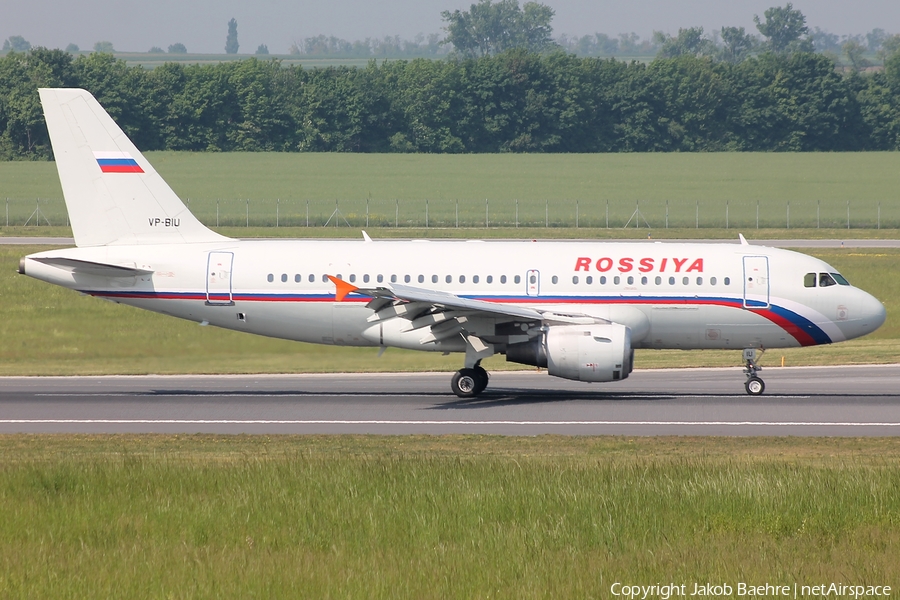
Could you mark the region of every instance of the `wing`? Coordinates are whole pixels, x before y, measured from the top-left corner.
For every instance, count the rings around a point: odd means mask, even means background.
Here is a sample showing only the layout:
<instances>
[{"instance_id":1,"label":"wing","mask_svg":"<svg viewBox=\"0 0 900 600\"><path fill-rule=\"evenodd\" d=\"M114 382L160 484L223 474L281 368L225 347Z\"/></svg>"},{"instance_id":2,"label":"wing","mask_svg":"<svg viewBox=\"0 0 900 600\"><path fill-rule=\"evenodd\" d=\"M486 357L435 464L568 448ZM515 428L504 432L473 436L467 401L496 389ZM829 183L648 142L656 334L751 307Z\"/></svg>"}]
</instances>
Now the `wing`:
<instances>
[{"instance_id":1,"label":"wing","mask_svg":"<svg viewBox=\"0 0 900 600\"><path fill-rule=\"evenodd\" d=\"M523 342L537 335L544 326L555 324L584 324L609 323L609 321L581 313L564 313L532 307L513 305L508 303L466 298L446 292L397 284L374 288L359 288L345 281L329 276L330 280L336 285L336 301L343 301L350 293L372 298L367 305L374 312L367 320L372 323L400 318L409 322L402 331L429 329L421 340L422 344L437 342L460 334L471 344L478 344L472 337L480 338L488 343L512 343Z\"/></svg>"}]
</instances>

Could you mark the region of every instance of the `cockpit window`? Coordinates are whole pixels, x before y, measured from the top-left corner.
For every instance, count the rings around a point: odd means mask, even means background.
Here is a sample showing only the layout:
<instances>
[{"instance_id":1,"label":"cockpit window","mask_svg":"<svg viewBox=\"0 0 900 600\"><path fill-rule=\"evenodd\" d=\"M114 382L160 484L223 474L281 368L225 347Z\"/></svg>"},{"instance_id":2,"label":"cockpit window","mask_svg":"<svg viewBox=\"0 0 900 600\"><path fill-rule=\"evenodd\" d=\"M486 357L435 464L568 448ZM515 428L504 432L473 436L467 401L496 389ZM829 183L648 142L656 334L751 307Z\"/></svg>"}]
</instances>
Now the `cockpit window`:
<instances>
[{"instance_id":1,"label":"cockpit window","mask_svg":"<svg viewBox=\"0 0 900 600\"><path fill-rule=\"evenodd\" d=\"M804 277L804 286L808 288L815 287L816 285L817 273L807 273Z\"/></svg>"},{"instance_id":2,"label":"cockpit window","mask_svg":"<svg viewBox=\"0 0 900 600\"><path fill-rule=\"evenodd\" d=\"M837 284L830 274L826 273L819 273L819 287L827 287L832 286Z\"/></svg>"},{"instance_id":3,"label":"cockpit window","mask_svg":"<svg viewBox=\"0 0 900 600\"><path fill-rule=\"evenodd\" d=\"M831 273L831 276L836 280L839 285L849 286L850 284L841 274L837 273Z\"/></svg>"}]
</instances>

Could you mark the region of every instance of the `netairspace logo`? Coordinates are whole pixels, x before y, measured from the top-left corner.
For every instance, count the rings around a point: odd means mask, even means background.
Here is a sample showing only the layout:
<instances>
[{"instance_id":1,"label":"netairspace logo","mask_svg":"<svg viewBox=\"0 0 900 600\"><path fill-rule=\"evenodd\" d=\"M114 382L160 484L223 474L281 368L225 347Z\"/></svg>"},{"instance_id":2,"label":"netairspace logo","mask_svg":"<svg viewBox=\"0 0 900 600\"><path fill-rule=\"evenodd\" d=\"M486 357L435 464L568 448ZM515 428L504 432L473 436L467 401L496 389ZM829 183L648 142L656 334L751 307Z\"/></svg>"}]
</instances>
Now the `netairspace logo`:
<instances>
[{"instance_id":1,"label":"netairspace logo","mask_svg":"<svg viewBox=\"0 0 900 600\"><path fill-rule=\"evenodd\" d=\"M771 597L792 598L815 597L852 598L872 598L892 595L892 587L883 585L858 585L839 583L823 583L811 585L804 585L796 583L784 585L765 583L757 585L740 582L733 584L696 583L680 584L675 583L644 585L615 582L610 586L610 592L614 597L632 600L669 600L673 598L695 597L702 598L729 597Z\"/></svg>"}]
</instances>

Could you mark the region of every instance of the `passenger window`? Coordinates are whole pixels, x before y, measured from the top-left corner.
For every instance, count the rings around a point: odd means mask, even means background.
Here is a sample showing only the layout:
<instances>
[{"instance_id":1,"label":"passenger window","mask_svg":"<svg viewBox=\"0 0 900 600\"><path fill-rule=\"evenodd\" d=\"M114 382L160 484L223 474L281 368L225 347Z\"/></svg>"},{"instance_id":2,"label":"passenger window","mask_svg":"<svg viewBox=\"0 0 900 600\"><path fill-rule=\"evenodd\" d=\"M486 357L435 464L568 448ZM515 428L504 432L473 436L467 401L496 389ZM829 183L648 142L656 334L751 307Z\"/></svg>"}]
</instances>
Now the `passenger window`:
<instances>
[{"instance_id":1,"label":"passenger window","mask_svg":"<svg viewBox=\"0 0 900 600\"><path fill-rule=\"evenodd\" d=\"M586 276L586 284L591 284L593 283L593 279L592 276Z\"/></svg>"},{"instance_id":2,"label":"passenger window","mask_svg":"<svg viewBox=\"0 0 900 600\"><path fill-rule=\"evenodd\" d=\"M391 283L396 283L397 281L397 276L396 274L392 274L390 278Z\"/></svg>"},{"instance_id":3,"label":"passenger window","mask_svg":"<svg viewBox=\"0 0 900 600\"><path fill-rule=\"evenodd\" d=\"M607 282L607 280L606 276L601 276L599 279L599 283L604 286Z\"/></svg>"},{"instance_id":4,"label":"passenger window","mask_svg":"<svg viewBox=\"0 0 900 600\"><path fill-rule=\"evenodd\" d=\"M493 282L493 278L492 275L488 275L486 278L486 283L490 284Z\"/></svg>"},{"instance_id":5,"label":"passenger window","mask_svg":"<svg viewBox=\"0 0 900 600\"><path fill-rule=\"evenodd\" d=\"M514 278L514 283L517 284L521 283L521 276L517 275Z\"/></svg>"},{"instance_id":6,"label":"passenger window","mask_svg":"<svg viewBox=\"0 0 900 600\"><path fill-rule=\"evenodd\" d=\"M382 274L378 274L376 279L378 283L383 283L384 278Z\"/></svg>"},{"instance_id":7,"label":"passenger window","mask_svg":"<svg viewBox=\"0 0 900 600\"><path fill-rule=\"evenodd\" d=\"M551 281L553 284L557 284L558 282L558 276L554 276L556 275L552 276Z\"/></svg>"},{"instance_id":8,"label":"passenger window","mask_svg":"<svg viewBox=\"0 0 900 600\"><path fill-rule=\"evenodd\" d=\"M364 274L363 277L363 282L365 283L369 283L370 279L370 277L368 274Z\"/></svg>"},{"instance_id":9,"label":"passenger window","mask_svg":"<svg viewBox=\"0 0 900 600\"><path fill-rule=\"evenodd\" d=\"M670 276L668 280L669 285L675 285L675 278L672 276Z\"/></svg>"},{"instance_id":10,"label":"passenger window","mask_svg":"<svg viewBox=\"0 0 900 600\"><path fill-rule=\"evenodd\" d=\"M294 279L295 283L300 283L302 279L302 276L299 274L295 274Z\"/></svg>"},{"instance_id":11,"label":"passenger window","mask_svg":"<svg viewBox=\"0 0 900 600\"><path fill-rule=\"evenodd\" d=\"M726 285L726 286L730 285L730 279L729 277L725 277L723 281L724 285Z\"/></svg>"},{"instance_id":12,"label":"passenger window","mask_svg":"<svg viewBox=\"0 0 900 600\"><path fill-rule=\"evenodd\" d=\"M641 284L643 285L647 285L648 282L648 278L645 276L644 275L641 279Z\"/></svg>"},{"instance_id":13,"label":"passenger window","mask_svg":"<svg viewBox=\"0 0 900 600\"><path fill-rule=\"evenodd\" d=\"M473 280L474 285L479 283L479 277L478 275L474 275L472 280Z\"/></svg>"},{"instance_id":14,"label":"passenger window","mask_svg":"<svg viewBox=\"0 0 900 600\"><path fill-rule=\"evenodd\" d=\"M613 281L614 285L619 285L621 281L621 280L620 276L614 276Z\"/></svg>"},{"instance_id":15,"label":"passenger window","mask_svg":"<svg viewBox=\"0 0 900 600\"><path fill-rule=\"evenodd\" d=\"M715 277L711 277L710 280L710 284L714 286L715 286L717 282L717 278Z\"/></svg>"},{"instance_id":16,"label":"passenger window","mask_svg":"<svg viewBox=\"0 0 900 600\"><path fill-rule=\"evenodd\" d=\"M629 285L633 285L634 281L634 277L633 276L629 276L627 279L627 284Z\"/></svg>"},{"instance_id":17,"label":"passenger window","mask_svg":"<svg viewBox=\"0 0 900 600\"><path fill-rule=\"evenodd\" d=\"M662 279L660 276L656 276L655 279L655 284L657 285L661 285L662 281Z\"/></svg>"},{"instance_id":18,"label":"passenger window","mask_svg":"<svg viewBox=\"0 0 900 600\"><path fill-rule=\"evenodd\" d=\"M696 280L696 284L699 286L703 284L703 278L701 277L697 277Z\"/></svg>"},{"instance_id":19,"label":"passenger window","mask_svg":"<svg viewBox=\"0 0 900 600\"><path fill-rule=\"evenodd\" d=\"M840 285L850 286L849 282L840 274L838 273L831 273L831 274L837 282Z\"/></svg>"},{"instance_id":20,"label":"passenger window","mask_svg":"<svg viewBox=\"0 0 900 600\"><path fill-rule=\"evenodd\" d=\"M409 283L411 280L410 274L409 276L408 274L404 276L404 281L405 283Z\"/></svg>"},{"instance_id":21,"label":"passenger window","mask_svg":"<svg viewBox=\"0 0 900 600\"><path fill-rule=\"evenodd\" d=\"M452 277L451 275L447 275L445 278L445 282L449 284L450 283L452 283Z\"/></svg>"},{"instance_id":22,"label":"passenger window","mask_svg":"<svg viewBox=\"0 0 900 600\"><path fill-rule=\"evenodd\" d=\"M579 283L579 279L577 275L572 277L572 282L573 284L577 284Z\"/></svg>"},{"instance_id":23,"label":"passenger window","mask_svg":"<svg viewBox=\"0 0 900 600\"><path fill-rule=\"evenodd\" d=\"M267 277L267 281L271 283L272 282L274 281L274 275L272 274L268 274Z\"/></svg>"},{"instance_id":24,"label":"passenger window","mask_svg":"<svg viewBox=\"0 0 900 600\"><path fill-rule=\"evenodd\" d=\"M460 275L459 278L459 283L465 283L466 279L467 278L463 275Z\"/></svg>"},{"instance_id":25,"label":"passenger window","mask_svg":"<svg viewBox=\"0 0 900 600\"><path fill-rule=\"evenodd\" d=\"M507 281L507 277L506 275L502 275L500 278L500 282L501 284L505 284Z\"/></svg>"},{"instance_id":26,"label":"passenger window","mask_svg":"<svg viewBox=\"0 0 900 600\"><path fill-rule=\"evenodd\" d=\"M321 277L321 279L322 283L326 283L329 281L328 278L327 274L323 274Z\"/></svg>"},{"instance_id":27,"label":"passenger window","mask_svg":"<svg viewBox=\"0 0 900 600\"><path fill-rule=\"evenodd\" d=\"M308 280L310 283L314 283L315 281L315 277L312 273L308 276Z\"/></svg>"},{"instance_id":28,"label":"passenger window","mask_svg":"<svg viewBox=\"0 0 900 600\"><path fill-rule=\"evenodd\" d=\"M420 274L418 277L418 283L424 283L424 275Z\"/></svg>"},{"instance_id":29,"label":"passenger window","mask_svg":"<svg viewBox=\"0 0 900 600\"><path fill-rule=\"evenodd\" d=\"M287 274L282 274L281 279L282 282L285 283L287 282L288 278Z\"/></svg>"},{"instance_id":30,"label":"passenger window","mask_svg":"<svg viewBox=\"0 0 900 600\"><path fill-rule=\"evenodd\" d=\"M819 287L827 287L832 286L837 284L832 277L827 273L819 273Z\"/></svg>"},{"instance_id":31,"label":"passenger window","mask_svg":"<svg viewBox=\"0 0 900 600\"><path fill-rule=\"evenodd\" d=\"M684 276L682 281L683 285L688 285L689 283L689 277Z\"/></svg>"},{"instance_id":32,"label":"passenger window","mask_svg":"<svg viewBox=\"0 0 900 600\"><path fill-rule=\"evenodd\" d=\"M535 284L537 281L536 275L532 274L529 279L531 284Z\"/></svg>"},{"instance_id":33,"label":"passenger window","mask_svg":"<svg viewBox=\"0 0 900 600\"><path fill-rule=\"evenodd\" d=\"M433 282L431 283L438 283L438 279L439 279L437 275L432 275L431 281Z\"/></svg>"},{"instance_id":34,"label":"passenger window","mask_svg":"<svg viewBox=\"0 0 900 600\"><path fill-rule=\"evenodd\" d=\"M804 287L811 288L816 286L816 273L807 273L804 277Z\"/></svg>"},{"instance_id":35,"label":"passenger window","mask_svg":"<svg viewBox=\"0 0 900 600\"><path fill-rule=\"evenodd\" d=\"M356 275L355 274L351 274L349 277L349 281L352 283L355 283L356 279Z\"/></svg>"}]
</instances>

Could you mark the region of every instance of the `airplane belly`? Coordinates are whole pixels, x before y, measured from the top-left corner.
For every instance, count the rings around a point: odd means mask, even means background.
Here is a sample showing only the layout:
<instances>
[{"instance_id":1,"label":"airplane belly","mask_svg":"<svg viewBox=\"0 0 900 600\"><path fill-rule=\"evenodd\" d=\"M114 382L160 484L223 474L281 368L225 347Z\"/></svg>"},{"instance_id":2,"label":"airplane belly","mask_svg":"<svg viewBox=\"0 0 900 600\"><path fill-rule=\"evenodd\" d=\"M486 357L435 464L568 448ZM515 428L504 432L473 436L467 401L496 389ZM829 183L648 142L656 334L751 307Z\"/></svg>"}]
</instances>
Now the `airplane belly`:
<instances>
[{"instance_id":1,"label":"airplane belly","mask_svg":"<svg viewBox=\"0 0 900 600\"><path fill-rule=\"evenodd\" d=\"M800 345L796 338L780 322L773 321L771 310L756 311L733 307L695 305L677 306L663 305L652 307L650 333L639 347L665 349L740 349L754 347L774 348L779 347L795 347Z\"/></svg>"}]
</instances>

